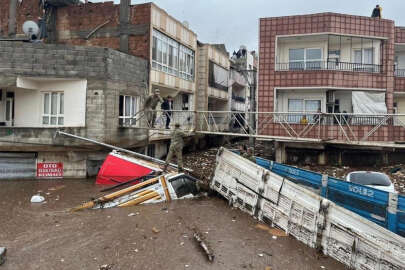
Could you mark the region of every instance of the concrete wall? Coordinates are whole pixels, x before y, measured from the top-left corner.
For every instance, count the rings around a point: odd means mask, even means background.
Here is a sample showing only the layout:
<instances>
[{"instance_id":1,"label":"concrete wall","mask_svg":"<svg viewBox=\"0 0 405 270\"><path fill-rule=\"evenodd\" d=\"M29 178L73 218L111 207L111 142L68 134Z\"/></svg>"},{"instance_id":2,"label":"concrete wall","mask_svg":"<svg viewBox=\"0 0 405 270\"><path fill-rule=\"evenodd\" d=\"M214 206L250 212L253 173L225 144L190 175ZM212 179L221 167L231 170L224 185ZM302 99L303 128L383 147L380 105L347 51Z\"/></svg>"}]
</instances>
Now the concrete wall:
<instances>
[{"instance_id":1,"label":"concrete wall","mask_svg":"<svg viewBox=\"0 0 405 270\"><path fill-rule=\"evenodd\" d=\"M32 127L45 126L42 124L43 102L43 92L54 91L60 91L64 93L64 126L75 127L85 127L86 103L86 98L87 80L66 80L39 79L19 76L17 79L17 87L20 88L15 90L15 126L21 126Z\"/></svg>"},{"instance_id":2,"label":"concrete wall","mask_svg":"<svg viewBox=\"0 0 405 270\"><path fill-rule=\"evenodd\" d=\"M42 96L40 92L33 90L23 89L19 89L13 93L15 93L14 104L14 109L15 113L14 120L14 126L19 127L35 127L42 126L41 115L42 117L42 111L43 105Z\"/></svg>"}]
</instances>

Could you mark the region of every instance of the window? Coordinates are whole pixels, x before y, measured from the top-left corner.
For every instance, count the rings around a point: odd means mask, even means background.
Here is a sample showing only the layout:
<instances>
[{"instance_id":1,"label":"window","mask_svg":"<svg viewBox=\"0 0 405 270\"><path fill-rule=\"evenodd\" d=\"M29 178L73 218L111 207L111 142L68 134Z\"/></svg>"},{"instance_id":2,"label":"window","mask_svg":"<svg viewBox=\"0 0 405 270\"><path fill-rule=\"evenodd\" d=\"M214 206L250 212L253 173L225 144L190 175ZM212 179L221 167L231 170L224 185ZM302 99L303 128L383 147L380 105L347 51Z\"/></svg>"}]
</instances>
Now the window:
<instances>
[{"instance_id":1,"label":"window","mask_svg":"<svg viewBox=\"0 0 405 270\"><path fill-rule=\"evenodd\" d=\"M180 198L188 195L191 194L195 195L198 194L198 190L196 184L196 180L187 175L183 175L181 176L174 178L176 179L171 179L169 180L176 194L177 198Z\"/></svg>"},{"instance_id":2,"label":"window","mask_svg":"<svg viewBox=\"0 0 405 270\"><path fill-rule=\"evenodd\" d=\"M119 100L119 125L122 126L131 126L136 125L136 119L135 117L139 107L138 101L139 103L139 98L137 97L120 95Z\"/></svg>"},{"instance_id":3,"label":"window","mask_svg":"<svg viewBox=\"0 0 405 270\"><path fill-rule=\"evenodd\" d=\"M289 49L289 68L290 70L315 69L319 69L321 68L322 56L322 50L319 48L300 48L296 49Z\"/></svg>"},{"instance_id":4,"label":"window","mask_svg":"<svg viewBox=\"0 0 405 270\"><path fill-rule=\"evenodd\" d=\"M228 91L228 70L210 61L209 64L209 86L218 89L226 91Z\"/></svg>"},{"instance_id":5,"label":"window","mask_svg":"<svg viewBox=\"0 0 405 270\"><path fill-rule=\"evenodd\" d=\"M305 59L305 49L289 49L289 69L295 70L296 69L304 69Z\"/></svg>"},{"instance_id":6,"label":"window","mask_svg":"<svg viewBox=\"0 0 405 270\"><path fill-rule=\"evenodd\" d=\"M357 49L353 51L354 63L356 64L354 68L355 70L360 71L367 71L372 72L374 71L374 66L370 66L374 64L374 52L373 48L367 48L363 49Z\"/></svg>"},{"instance_id":7,"label":"window","mask_svg":"<svg viewBox=\"0 0 405 270\"><path fill-rule=\"evenodd\" d=\"M43 94L43 107L42 124L44 125L59 126L64 125L64 93L62 92L46 92L44 93Z\"/></svg>"},{"instance_id":8,"label":"window","mask_svg":"<svg viewBox=\"0 0 405 270\"><path fill-rule=\"evenodd\" d=\"M315 100L295 99L288 99L288 112L292 113L297 112L297 114L289 115L288 118L288 122L297 123L299 123L304 114L301 114L306 112L311 113L316 113L321 107L321 100ZM313 115L306 115L307 121L311 122L313 118Z\"/></svg>"},{"instance_id":9,"label":"window","mask_svg":"<svg viewBox=\"0 0 405 270\"><path fill-rule=\"evenodd\" d=\"M180 76L178 77L188 80L193 80L194 76L194 52L190 49L182 45L180 45L180 52L179 50L180 58L180 62L181 64L179 69L180 71Z\"/></svg>"},{"instance_id":10,"label":"window","mask_svg":"<svg viewBox=\"0 0 405 270\"><path fill-rule=\"evenodd\" d=\"M321 67L322 56L321 49L306 49L306 69L320 69Z\"/></svg>"},{"instance_id":11,"label":"window","mask_svg":"<svg viewBox=\"0 0 405 270\"><path fill-rule=\"evenodd\" d=\"M188 80L194 80L194 67L195 63L194 56L194 51L182 45L173 39L156 30L153 30L152 55L152 68Z\"/></svg>"}]
</instances>

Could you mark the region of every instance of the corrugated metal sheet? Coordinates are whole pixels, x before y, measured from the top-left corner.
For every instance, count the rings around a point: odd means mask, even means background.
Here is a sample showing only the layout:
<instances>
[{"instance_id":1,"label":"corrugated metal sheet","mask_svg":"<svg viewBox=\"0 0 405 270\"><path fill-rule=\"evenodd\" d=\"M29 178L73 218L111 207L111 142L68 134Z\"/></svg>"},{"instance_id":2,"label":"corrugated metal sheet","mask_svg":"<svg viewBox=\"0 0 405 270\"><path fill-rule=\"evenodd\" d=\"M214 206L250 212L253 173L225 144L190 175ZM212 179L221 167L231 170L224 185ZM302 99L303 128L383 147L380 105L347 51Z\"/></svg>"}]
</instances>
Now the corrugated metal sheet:
<instances>
[{"instance_id":1,"label":"corrugated metal sheet","mask_svg":"<svg viewBox=\"0 0 405 270\"><path fill-rule=\"evenodd\" d=\"M270 225L280 227L289 234L311 247L322 249L323 253L330 256L354 269L405 269L405 239L370 221L297 184L277 174L267 170L225 149L221 149L218 154L216 171L211 186L236 206ZM240 172L249 172L249 176L256 180L240 178ZM251 211L252 207L257 211ZM251 183L256 183L255 187Z\"/></svg>"},{"instance_id":2,"label":"corrugated metal sheet","mask_svg":"<svg viewBox=\"0 0 405 270\"><path fill-rule=\"evenodd\" d=\"M4 153L0 153L0 179L13 179L30 178L34 178L36 175L36 153L6 153L2 152Z\"/></svg>"}]
</instances>

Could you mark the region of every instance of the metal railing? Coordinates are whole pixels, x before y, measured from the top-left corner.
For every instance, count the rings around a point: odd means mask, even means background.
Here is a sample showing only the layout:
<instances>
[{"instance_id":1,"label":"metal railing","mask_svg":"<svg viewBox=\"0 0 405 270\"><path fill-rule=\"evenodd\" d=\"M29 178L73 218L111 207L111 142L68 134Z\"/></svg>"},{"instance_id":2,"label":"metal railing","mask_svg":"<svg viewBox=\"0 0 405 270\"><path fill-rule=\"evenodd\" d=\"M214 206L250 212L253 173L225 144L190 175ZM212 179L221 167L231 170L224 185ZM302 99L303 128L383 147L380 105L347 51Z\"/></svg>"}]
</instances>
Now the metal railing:
<instances>
[{"instance_id":1,"label":"metal railing","mask_svg":"<svg viewBox=\"0 0 405 270\"><path fill-rule=\"evenodd\" d=\"M382 65L371 64L353 63L349 62L329 61L304 61L301 62L276 63L276 71L289 71L312 70L331 70L346 71L361 72L378 73L382 72Z\"/></svg>"},{"instance_id":2,"label":"metal railing","mask_svg":"<svg viewBox=\"0 0 405 270\"><path fill-rule=\"evenodd\" d=\"M341 113L275 112L249 112L243 113L235 111L173 111L172 115L168 115L161 111L156 111L157 116L154 129L165 129L165 124L168 116L171 121L170 129L176 123L180 123L182 129L187 130L195 128L199 134L210 134L240 136L261 138L266 139L272 139L277 138L294 141L332 141L338 143L355 143L378 142L393 143L397 141L405 142L405 114L363 114ZM153 128L147 121L138 121L139 127L148 128ZM249 121L252 116L256 119L255 127L251 126ZM405 144L398 144L398 147L405 147Z\"/></svg>"},{"instance_id":3,"label":"metal railing","mask_svg":"<svg viewBox=\"0 0 405 270\"><path fill-rule=\"evenodd\" d=\"M395 69L394 71L394 75L397 77L405 77L405 69Z\"/></svg>"}]
</instances>

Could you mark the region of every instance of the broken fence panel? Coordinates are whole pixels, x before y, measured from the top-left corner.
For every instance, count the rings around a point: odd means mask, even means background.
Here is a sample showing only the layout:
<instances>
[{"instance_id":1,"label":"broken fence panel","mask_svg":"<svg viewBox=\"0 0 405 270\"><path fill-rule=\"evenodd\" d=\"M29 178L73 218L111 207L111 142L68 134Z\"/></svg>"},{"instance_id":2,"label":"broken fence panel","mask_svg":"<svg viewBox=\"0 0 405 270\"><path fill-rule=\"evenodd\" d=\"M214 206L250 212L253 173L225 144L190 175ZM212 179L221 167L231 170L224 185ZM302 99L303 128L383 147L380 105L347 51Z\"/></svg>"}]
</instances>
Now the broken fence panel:
<instances>
[{"instance_id":1,"label":"broken fence panel","mask_svg":"<svg viewBox=\"0 0 405 270\"><path fill-rule=\"evenodd\" d=\"M405 269L405 239L398 235L357 214L342 207L301 186L296 184L282 176L267 170L225 149L221 148L217 156L217 165L214 177L211 183L211 187L229 200L233 205L254 216L260 220L270 225L279 227L289 234L311 247L321 249L323 253L330 256L354 269ZM400 209L405 202L401 198L398 203Z\"/></svg>"}]
</instances>

